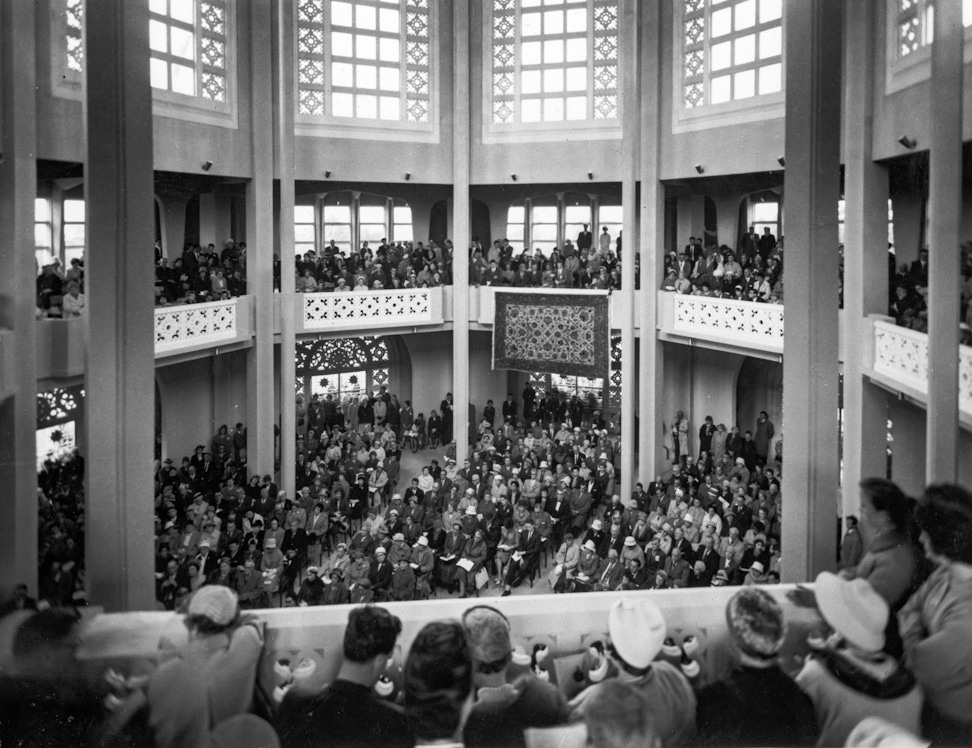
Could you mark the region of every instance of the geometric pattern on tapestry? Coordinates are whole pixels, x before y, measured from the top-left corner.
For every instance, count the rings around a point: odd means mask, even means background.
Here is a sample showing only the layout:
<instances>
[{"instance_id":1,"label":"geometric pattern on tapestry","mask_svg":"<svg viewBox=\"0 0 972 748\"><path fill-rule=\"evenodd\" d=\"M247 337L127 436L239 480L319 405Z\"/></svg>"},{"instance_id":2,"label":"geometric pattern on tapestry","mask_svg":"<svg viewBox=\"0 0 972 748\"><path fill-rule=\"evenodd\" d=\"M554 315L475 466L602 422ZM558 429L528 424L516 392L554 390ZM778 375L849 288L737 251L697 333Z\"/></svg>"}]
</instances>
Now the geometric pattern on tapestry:
<instances>
[{"instance_id":1,"label":"geometric pattern on tapestry","mask_svg":"<svg viewBox=\"0 0 972 748\"><path fill-rule=\"evenodd\" d=\"M540 371L572 376L603 377L608 375L610 368L610 334L608 294L598 295L521 294L496 291L495 296L493 334L493 367L531 372Z\"/></svg>"}]
</instances>

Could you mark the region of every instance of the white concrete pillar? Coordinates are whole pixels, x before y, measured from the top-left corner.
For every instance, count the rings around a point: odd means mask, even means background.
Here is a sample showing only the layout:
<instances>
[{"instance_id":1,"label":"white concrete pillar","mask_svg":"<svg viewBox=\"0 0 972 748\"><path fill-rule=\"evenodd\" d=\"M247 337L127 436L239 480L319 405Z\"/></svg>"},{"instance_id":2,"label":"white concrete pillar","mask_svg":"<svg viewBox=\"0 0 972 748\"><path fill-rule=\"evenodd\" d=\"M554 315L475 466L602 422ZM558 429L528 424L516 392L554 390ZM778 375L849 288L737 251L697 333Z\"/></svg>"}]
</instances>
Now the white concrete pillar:
<instances>
[{"instance_id":1,"label":"white concrete pillar","mask_svg":"<svg viewBox=\"0 0 972 748\"><path fill-rule=\"evenodd\" d=\"M931 79L929 211L929 317L928 402L935 405L928 409L926 453L926 482L955 482L958 474L958 413L960 290L961 281L960 238L963 148L962 125L964 27L961 0L940 0L935 5Z\"/></svg>"},{"instance_id":2,"label":"white concrete pillar","mask_svg":"<svg viewBox=\"0 0 972 748\"><path fill-rule=\"evenodd\" d=\"M839 198L841 75L843 4L838 0L808 0L786 4L786 152L785 191L787 202L787 249L784 279L786 290L786 334L784 344L784 396L783 415L785 502L782 534L783 582L800 582L813 579L819 571L832 567L836 554L836 498L839 468L837 441L838 388L838 308L832 298L838 283L838 267L834 260L837 244L837 202Z\"/></svg>"},{"instance_id":3,"label":"white concrete pillar","mask_svg":"<svg viewBox=\"0 0 972 748\"><path fill-rule=\"evenodd\" d=\"M886 442L878 436L886 432L888 394L863 375L863 355L859 343L863 338L867 315L886 313L888 301L886 276L887 260L887 207L889 183L886 167L872 160L874 79L874 48L884 36L873 25L875 0L862 0L845 4L844 52L846 56L843 124L845 176L844 295L843 408L844 426L842 491L842 516L860 515L858 485L862 479L886 475Z\"/></svg>"},{"instance_id":4,"label":"white concrete pillar","mask_svg":"<svg viewBox=\"0 0 972 748\"><path fill-rule=\"evenodd\" d=\"M0 169L0 328L12 331L13 338L4 349L5 365L17 389L0 401L0 489L4 497L0 518L0 596L7 597L15 584L25 583L32 596L37 594L38 550L37 546L36 393L36 334L35 307L34 202L37 191L36 164L36 72L32 63L35 58L35 8L34 3L0 2L0 111L15 115L3 118Z\"/></svg>"},{"instance_id":5,"label":"white concrete pillar","mask_svg":"<svg viewBox=\"0 0 972 748\"><path fill-rule=\"evenodd\" d=\"M152 96L149 72L149 15L147 5L126 0L105 0L86 4L86 125L89 136L85 167L87 220L86 262L88 345L85 381L89 444L98 446L86 455L86 570L90 602L109 611L155 609L152 478L154 402L154 301L152 268L154 255L152 127L131 127L131 123L152 122Z\"/></svg>"}]
</instances>

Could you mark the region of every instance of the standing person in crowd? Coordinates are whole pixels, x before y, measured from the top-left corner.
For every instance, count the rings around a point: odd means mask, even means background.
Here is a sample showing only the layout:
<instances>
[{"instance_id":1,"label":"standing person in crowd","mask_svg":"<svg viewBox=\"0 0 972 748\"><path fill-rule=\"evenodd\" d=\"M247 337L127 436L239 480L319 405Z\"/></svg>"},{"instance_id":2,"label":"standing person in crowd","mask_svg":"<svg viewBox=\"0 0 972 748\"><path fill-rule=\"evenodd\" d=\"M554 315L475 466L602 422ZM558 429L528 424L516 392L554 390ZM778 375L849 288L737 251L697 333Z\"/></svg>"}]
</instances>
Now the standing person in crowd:
<instances>
[{"instance_id":1,"label":"standing person in crowd","mask_svg":"<svg viewBox=\"0 0 972 748\"><path fill-rule=\"evenodd\" d=\"M672 665L664 661L653 661L662 648L667 630L663 615L657 605L648 600L623 597L611 606L608 623L610 642L605 650L618 673L617 678L623 683L631 684L646 697L648 711L656 732L665 748L672 748L689 743L695 734L696 708L696 696L684 675ZM605 686L603 682L588 687L570 702L573 719L585 718L587 711L592 708L591 698Z\"/></svg>"},{"instance_id":2,"label":"standing person in crowd","mask_svg":"<svg viewBox=\"0 0 972 748\"><path fill-rule=\"evenodd\" d=\"M781 607L772 596L758 587L748 586L736 593L728 603L726 614L731 640L739 655L739 665L724 679L702 688L698 695L698 729L700 741L705 745L722 746L806 746L815 744L818 734L813 704L809 698L780 668L776 660L786 635L787 622Z\"/></svg>"},{"instance_id":3,"label":"standing person in crowd","mask_svg":"<svg viewBox=\"0 0 972 748\"><path fill-rule=\"evenodd\" d=\"M530 727L547 727L567 722L570 711L568 705L556 687L530 673L511 679L508 670L513 651L510 635L510 623L500 611L488 606L475 606L464 613L462 619L472 655L474 671L473 680L475 702L464 727L463 740L465 748L492 746L499 748L513 748L526 745L523 730Z\"/></svg>"},{"instance_id":4,"label":"standing person in crowd","mask_svg":"<svg viewBox=\"0 0 972 748\"><path fill-rule=\"evenodd\" d=\"M923 693L912 675L892 657L882 652L889 605L864 579L847 580L828 572L823 572L816 577L815 596L818 610L829 630L822 647L811 656L794 680L813 701L820 729L819 744L824 745L844 745L855 726L868 716L881 717L913 732L919 732Z\"/></svg>"},{"instance_id":5,"label":"standing person in crowd","mask_svg":"<svg viewBox=\"0 0 972 748\"><path fill-rule=\"evenodd\" d=\"M756 457L758 464L762 465L766 464L773 438L775 434L775 428L773 423L768 419L768 415L766 411L760 411L756 424L754 439Z\"/></svg>"},{"instance_id":6,"label":"standing person in crowd","mask_svg":"<svg viewBox=\"0 0 972 748\"><path fill-rule=\"evenodd\" d=\"M288 693L277 714L275 725L282 747L303 748L310 745L349 748L357 746L414 746L410 722L400 708L377 697L374 687L385 670L401 630L401 621L382 607L362 606L351 609L343 641L343 659L336 679L317 694L302 694L293 689Z\"/></svg>"},{"instance_id":7,"label":"standing person in crowd","mask_svg":"<svg viewBox=\"0 0 972 748\"><path fill-rule=\"evenodd\" d=\"M934 742L948 744L968 744L972 731L972 493L954 483L927 486L914 515L925 555L936 566L930 576L902 608L899 615L901 637L904 645L905 663L925 690L927 707L923 720L923 734Z\"/></svg>"},{"instance_id":8,"label":"standing person in crowd","mask_svg":"<svg viewBox=\"0 0 972 748\"><path fill-rule=\"evenodd\" d=\"M207 745L212 730L229 718L246 713L251 706L260 654L263 647L263 622L246 615L241 615L237 594L223 585L201 587L190 599L184 622L189 631L189 641L182 649L163 655L162 662L152 675L147 687L149 722L159 748L178 748Z\"/></svg>"},{"instance_id":9,"label":"standing person in crowd","mask_svg":"<svg viewBox=\"0 0 972 748\"><path fill-rule=\"evenodd\" d=\"M406 714L414 734L414 746L437 745L460 746L464 722L473 688L473 663L464 628L458 621L440 621L426 624L418 633L411 646L403 671Z\"/></svg>"}]
</instances>

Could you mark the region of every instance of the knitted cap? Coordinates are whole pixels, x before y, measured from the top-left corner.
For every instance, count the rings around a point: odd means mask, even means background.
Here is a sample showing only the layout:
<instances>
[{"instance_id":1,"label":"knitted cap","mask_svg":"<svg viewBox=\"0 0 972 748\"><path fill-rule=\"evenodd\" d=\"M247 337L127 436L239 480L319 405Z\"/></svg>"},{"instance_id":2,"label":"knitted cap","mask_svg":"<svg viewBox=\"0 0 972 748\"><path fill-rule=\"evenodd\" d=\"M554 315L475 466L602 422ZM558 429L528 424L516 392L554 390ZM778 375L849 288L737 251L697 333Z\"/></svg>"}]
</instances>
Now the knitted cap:
<instances>
[{"instance_id":1,"label":"knitted cap","mask_svg":"<svg viewBox=\"0 0 972 748\"><path fill-rule=\"evenodd\" d=\"M208 585L202 587L194 594L189 603L188 610L188 616L204 616L217 625L227 625L235 619L238 612L238 598L236 593L227 587L220 585Z\"/></svg>"},{"instance_id":2,"label":"knitted cap","mask_svg":"<svg viewBox=\"0 0 972 748\"><path fill-rule=\"evenodd\" d=\"M505 658L512 652L512 647L509 629L509 624L499 612L485 607L477 607L470 610L464 615L462 620L466 631L471 652L475 659L483 663L489 663L496 662Z\"/></svg>"},{"instance_id":3,"label":"knitted cap","mask_svg":"<svg viewBox=\"0 0 972 748\"><path fill-rule=\"evenodd\" d=\"M742 651L755 656L767 658L777 654L783 643L787 630L787 622L781 607L771 595L764 591L755 587L745 587L734 595L727 606L726 615L729 630Z\"/></svg>"}]
</instances>

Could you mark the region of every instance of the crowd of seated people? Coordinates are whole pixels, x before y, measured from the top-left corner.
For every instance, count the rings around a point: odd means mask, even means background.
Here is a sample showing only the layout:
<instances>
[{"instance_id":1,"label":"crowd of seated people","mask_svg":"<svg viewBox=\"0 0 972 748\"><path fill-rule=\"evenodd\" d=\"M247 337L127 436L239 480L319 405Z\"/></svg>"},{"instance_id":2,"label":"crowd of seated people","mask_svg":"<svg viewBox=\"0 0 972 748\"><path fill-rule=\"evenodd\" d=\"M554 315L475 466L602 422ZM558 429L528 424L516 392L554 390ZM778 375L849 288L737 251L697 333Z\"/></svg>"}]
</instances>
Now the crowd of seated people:
<instances>
[{"instance_id":1,"label":"crowd of seated people","mask_svg":"<svg viewBox=\"0 0 972 748\"><path fill-rule=\"evenodd\" d=\"M918 259L909 264L903 262L893 274L890 285L890 297L888 314L894 318L897 324L921 332L928 332L929 273L929 250L923 247L919 252ZM972 345L972 243L964 243L961 249L961 262L960 269L961 281L960 314L961 344Z\"/></svg>"},{"instance_id":2,"label":"crowd of seated people","mask_svg":"<svg viewBox=\"0 0 972 748\"><path fill-rule=\"evenodd\" d=\"M713 667L715 655L703 656L696 634L674 630L653 597L621 594L610 603L605 621L595 626L607 638L588 642L580 663L558 668L560 653L538 644L531 653L500 605L472 605L457 620L428 620L399 657L402 620L378 604L352 606L342 642L322 642L320 651L340 651L340 665L330 682L297 677L305 662L286 668L271 698L255 698L265 634L261 619L245 612L245 597L222 584L206 585L188 594L179 607L190 635L184 645L160 642L159 664L108 673L95 688L77 662L78 617L63 609L32 613L22 598L2 607L9 645L0 677L0 741L13 744L208 745L259 746L535 746L804 746L815 745L892 746L967 745L972 731L972 493L957 484L930 484L916 503L883 478L861 482L862 509L875 534L856 566L817 575L813 589L795 587L783 599L758 586L743 586L726 601L724 631L708 631L708 647L726 647L724 666ZM367 595L350 602L371 603Z\"/></svg>"},{"instance_id":3,"label":"crowd of seated people","mask_svg":"<svg viewBox=\"0 0 972 748\"><path fill-rule=\"evenodd\" d=\"M203 444L177 468L170 460L157 470L158 601L170 609L195 588L213 582L235 587L246 606L331 604L356 600L412 600L442 593L468 596L488 587L505 594L526 583L543 591L566 592L771 583L779 580L781 491L779 453L770 455L774 428L763 412L752 435L706 421L700 430L698 455L693 459L685 433L688 421L680 412L673 422L672 471L637 487L631 498L619 496L617 446L600 411L587 409L579 398L527 386L519 400L510 393L499 409L487 402L467 460L457 466L452 428L452 399L449 393L427 420L382 386L372 395L338 400L333 394L313 397L309 407L298 401L295 497L278 490L270 476L245 478L245 430L222 427L209 448ZM443 449L413 476L401 475L401 449Z\"/></svg>"},{"instance_id":4,"label":"crowd of seated people","mask_svg":"<svg viewBox=\"0 0 972 748\"><path fill-rule=\"evenodd\" d=\"M60 457L48 457L38 473L38 546L39 556L37 601L47 606L84 605L85 536L84 487L84 460L76 449Z\"/></svg>"},{"instance_id":5,"label":"crowd of seated people","mask_svg":"<svg viewBox=\"0 0 972 748\"><path fill-rule=\"evenodd\" d=\"M427 246L422 242L388 242L383 238L375 249L370 248L368 241L364 241L360 249L346 257L333 240L318 254L314 249L295 257L295 277L296 291L305 293L362 291L405 288L424 288L451 284L452 243L447 239L442 247L430 239Z\"/></svg>"},{"instance_id":6,"label":"crowd of seated people","mask_svg":"<svg viewBox=\"0 0 972 748\"><path fill-rule=\"evenodd\" d=\"M37 316L41 318L71 318L80 317L85 314L85 299L84 290L85 284L83 259L73 258L68 269L64 270L59 259L55 257L51 263L42 266L36 280L36 300Z\"/></svg>"},{"instance_id":7,"label":"crowd of seated people","mask_svg":"<svg viewBox=\"0 0 972 748\"><path fill-rule=\"evenodd\" d=\"M752 225L734 250L724 244L718 247L713 241L703 247L703 237L690 237L684 249L669 251L665 257L665 276L660 289L682 294L734 299L744 301L783 304L783 237L777 239L767 226L760 236Z\"/></svg>"},{"instance_id":8,"label":"crowd of seated people","mask_svg":"<svg viewBox=\"0 0 972 748\"><path fill-rule=\"evenodd\" d=\"M204 249L198 244L187 242L180 256L171 261L163 255L160 242L155 243L155 296L157 305L188 304L222 300L246 294L246 243L229 239L224 242L222 252L217 252L214 244L210 244Z\"/></svg>"}]
</instances>

